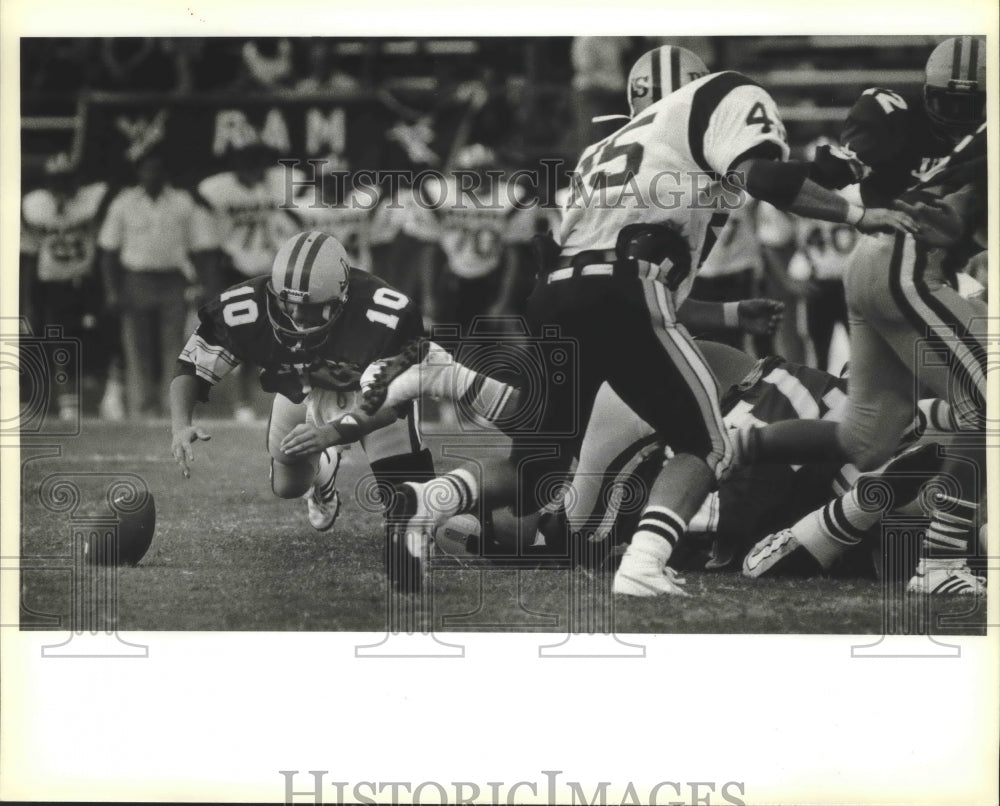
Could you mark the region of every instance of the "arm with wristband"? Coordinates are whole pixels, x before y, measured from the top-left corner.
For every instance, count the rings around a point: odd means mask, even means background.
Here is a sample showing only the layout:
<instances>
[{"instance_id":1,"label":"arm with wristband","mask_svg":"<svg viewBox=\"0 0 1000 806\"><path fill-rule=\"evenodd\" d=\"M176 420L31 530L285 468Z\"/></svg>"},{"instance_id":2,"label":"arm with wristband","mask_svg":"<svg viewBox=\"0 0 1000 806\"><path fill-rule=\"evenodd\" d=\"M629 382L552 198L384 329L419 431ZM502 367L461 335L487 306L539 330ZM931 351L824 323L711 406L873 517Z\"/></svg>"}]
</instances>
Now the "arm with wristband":
<instances>
[{"instance_id":1,"label":"arm with wristband","mask_svg":"<svg viewBox=\"0 0 1000 806\"><path fill-rule=\"evenodd\" d=\"M767 158L754 157L740 161L728 174L727 179L754 197L770 203L780 210L801 216L839 223L846 223L866 233L899 231L914 234L919 230L912 218L904 212L882 208L868 208L850 203L841 196L809 179L810 164L794 161L784 162Z\"/></svg>"}]
</instances>

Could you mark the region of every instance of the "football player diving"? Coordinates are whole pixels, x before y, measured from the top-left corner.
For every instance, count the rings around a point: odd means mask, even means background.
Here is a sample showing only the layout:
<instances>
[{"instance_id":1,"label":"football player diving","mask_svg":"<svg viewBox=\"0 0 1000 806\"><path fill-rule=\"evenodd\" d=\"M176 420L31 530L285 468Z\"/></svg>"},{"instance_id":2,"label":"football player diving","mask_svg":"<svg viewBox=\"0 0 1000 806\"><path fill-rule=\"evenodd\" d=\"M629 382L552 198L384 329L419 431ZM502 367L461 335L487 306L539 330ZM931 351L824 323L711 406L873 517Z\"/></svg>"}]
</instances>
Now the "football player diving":
<instances>
[{"instance_id":1,"label":"football player diving","mask_svg":"<svg viewBox=\"0 0 1000 806\"><path fill-rule=\"evenodd\" d=\"M904 212L856 206L808 179L809 165L789 162L785 134L773 98L754 81L736 72L710 73L697 56L682 48L663 46L641 56L629 75L630 122L582 153L558 238L548 249L526 309L531 336L542 340L551 328L577 346L576 362L564 384L550 380L534 399L539 415L530 428L512 427L513 447L507 459L482 465L482 478L469 470L447 495L430 500L420 485L401 485L393 537L409 545L413 568L420 568L427 543L426 525L477 506L483 488L498 505L512 504L520 514L541 509L552 479L565 475L578 450L599 388L605 382L672 447L674 453L661 472L614 580L615 593L649 597L681 590L665 570L672 551L694 513L731 465L732 449L721 415L717 382L676 313L688 295L694 274L712 249L739 189L788 212L849 224L865 232L910 229L912 221Z\"/></svg>"},{"instance_id":2,"label":"football player diving","mask_svg":"<svg viewBox=\"0 0 1000 806\"><path fill-rule=\"evenodd\" d=\"M345 418L343 413L354 408L362 370L376 359L398 353L405 343L422 335L421 316L410 299L376 277L350 265L343 245L333 235L311 230L294 235L277 251L270 274L244 281L223 292L199 311L200 322L179 356L177 374L171 385L172 453L187 479L195 442L211 438L204 428L191 423L196 403L207 401L209 390L244 360L260 366L260 387L273 395L267 437L272 491L280 498L305 497L310 525L321 531L331 529L338 515L341 501L336 486L340 445L360 440L380 492L403 480L419 481L434 476L431 454L421 443L412 408L385 409L373 418Z\"/></svg>"}]
</instances>

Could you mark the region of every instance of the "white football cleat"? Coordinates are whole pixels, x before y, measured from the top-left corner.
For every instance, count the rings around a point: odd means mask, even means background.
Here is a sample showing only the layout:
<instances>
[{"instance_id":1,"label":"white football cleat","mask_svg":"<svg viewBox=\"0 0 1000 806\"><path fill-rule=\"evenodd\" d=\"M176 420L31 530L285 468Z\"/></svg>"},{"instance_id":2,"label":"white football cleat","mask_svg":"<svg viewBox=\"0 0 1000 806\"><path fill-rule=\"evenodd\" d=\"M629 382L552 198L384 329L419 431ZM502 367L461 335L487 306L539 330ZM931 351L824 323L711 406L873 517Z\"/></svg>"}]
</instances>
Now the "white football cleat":
<instances>
[{"instance_id":1,"label":"white football cleat","mask_svg":"<svg viewBox=\"0 0 1000 806\"><path fill-rule=\"evenodd\" d=\"M916 572L907 585L907 592L928 595L965 595L982 596L986 594L986 579L973 574L964 560L942 560L922 559L918 564Z\"/></svg>"},{"instance_id":2,"label":"white football cleat","mask_svg":"<svg viewBox=\"0 0 1000 806\"><path fill-rule=\"evenodd\" d=\"M308 518L312 527L318 531L327 531L333 526L339 514L341 506L341 500L336 487L336 479L341 459L339 451L333 451L336 458L332 475L325 484L314 483L305 496L308 510Z\"/></svg>"},{"instance_id":3,"label":"white football cleat","mask_svg":"<svg viewBox=\"0 0 1000 806\"><path fill-rule=\"evenodd\" d=\"M685 580L677 575L673 569L669 568L658 569L653 566L640 566L632 568L620 567L615 576L613 586L613 594L640 597L651 597L664 595L691 596L681 586Z\"/></svg>"},{"instance_id":4,"label":"white football cleat","mask_svg":"<svg viewBox=\"0 0 1000 806\"><path fill-rule=\"evenodd\" d=\"M785 529L767 536L754 545L743 560L743 575L752 578L758 578L765 575L777 576L786 575L802 575L822 573L823 569L819 562L805 549L797 539L791 529Z\"/></svg>"}]
</instances>

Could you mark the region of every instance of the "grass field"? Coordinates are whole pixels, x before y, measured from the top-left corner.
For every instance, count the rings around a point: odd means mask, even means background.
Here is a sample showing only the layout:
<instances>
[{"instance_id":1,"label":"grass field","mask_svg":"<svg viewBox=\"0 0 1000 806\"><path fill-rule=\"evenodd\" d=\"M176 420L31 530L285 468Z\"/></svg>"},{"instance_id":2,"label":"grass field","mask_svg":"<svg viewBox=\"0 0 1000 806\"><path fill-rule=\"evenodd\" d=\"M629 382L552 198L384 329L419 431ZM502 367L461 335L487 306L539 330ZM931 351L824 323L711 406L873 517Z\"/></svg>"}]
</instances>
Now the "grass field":
<instances>
[{"instance_id":1,"label":"grass field","mask_svg":"<svg viewBox=\"0 0 1000 806\"><path fill-rule=\"evenodd\" d=\"M23 452L22 495L22 626L31 629L65 627L73 593L71 575L62 570L73 548L71 511L55 512L40 501L40 484L53 473L79 486L81 498L74 517L94 512L114 474L136 473L155 494L158 525L152 547L138 567L119 570L117 626L122 630L380 631L387 628L387 612L404 614L391 624L402 631L431 627L435 631L603 631L657 633L845 633L882 635L887 617L893 624L914 610L915 602L903 596L887 599L885 586L876 581L828 579L749 581L734 573L688 573L689 598L615 599L607 595L608 578L564 569L506 570L448 565L433 570L430 588L421 598L389 599L383 569L381 516L353 499L352 490L368 470L359 447L347 452L338 483L345 500L341 516L330 533L316 533L307 522L304 502L275 499L268 487L264 421L244 426L222 420L203 423L214 439L198 445L191 480L184 480L169 454L169 425L165 422L111 423L85 419L79 436L58 440L35 437ZM983 634L985 603L955 599L932 602L931 633ZM59 445L60 456L42 456L35 445ZM447 468L455 460L441 460L439 468Z\"/></svg>"}]
</instances>

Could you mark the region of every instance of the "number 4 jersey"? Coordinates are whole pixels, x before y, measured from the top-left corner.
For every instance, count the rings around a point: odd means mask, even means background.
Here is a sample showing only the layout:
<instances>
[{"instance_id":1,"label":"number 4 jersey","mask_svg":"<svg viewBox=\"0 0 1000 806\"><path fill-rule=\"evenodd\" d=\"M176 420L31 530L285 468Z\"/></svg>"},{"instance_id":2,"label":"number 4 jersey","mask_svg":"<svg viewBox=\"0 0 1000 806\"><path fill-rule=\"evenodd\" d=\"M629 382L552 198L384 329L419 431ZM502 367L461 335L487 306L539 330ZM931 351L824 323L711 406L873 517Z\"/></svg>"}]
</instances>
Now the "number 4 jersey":
<instances>
[{"instance_id":1,"label":"number 4 jersey","mask_svg":"<svg viewBox=\"0 0 1000 806\"><path fill-rule=\"evenodd\" d=\"M249 361L261 367L260 384L265 391L280 393L294 402L301 402L314 388L347 393L358 391L360 374L374 360L399 353L405 343L422 335L421 316L410 299L371 274L352 267L349 274L348 298L325 343L316 350L294 351L277 342L267 312L268 276L257 277L232 287L199 310L200 323L179 357L178 374L191 374L201 381L201 401L206 400L209 388L242 362Z\"/></svg>"},{"instance_id":2,"label":"number 4 jersey","mask_svg":"<svg viewBox=\"0 0 1000 806\"><path fill-rule=\"evenodd\" d=\"M564 209L560 240L564 256L582 251L614 249L619 231L627 224L667 224L676 227L688 241L694 268L705 260L733 208L740 206L741 197L733 186L726 187L718 180L743 160L754 156L785 160L788 155L785 132L772 97L751 79L734 72L721 72L702 77L678 89L647 108L619 130L584 151L573 178L573 192ZM677 289L677 305L687 296L692 279L689 275Z\"/></svg>"}]
</instances>

